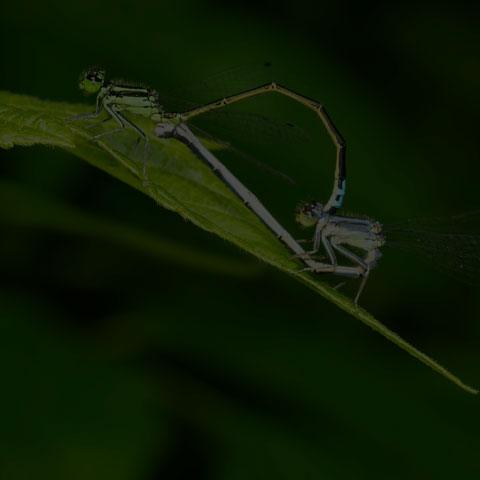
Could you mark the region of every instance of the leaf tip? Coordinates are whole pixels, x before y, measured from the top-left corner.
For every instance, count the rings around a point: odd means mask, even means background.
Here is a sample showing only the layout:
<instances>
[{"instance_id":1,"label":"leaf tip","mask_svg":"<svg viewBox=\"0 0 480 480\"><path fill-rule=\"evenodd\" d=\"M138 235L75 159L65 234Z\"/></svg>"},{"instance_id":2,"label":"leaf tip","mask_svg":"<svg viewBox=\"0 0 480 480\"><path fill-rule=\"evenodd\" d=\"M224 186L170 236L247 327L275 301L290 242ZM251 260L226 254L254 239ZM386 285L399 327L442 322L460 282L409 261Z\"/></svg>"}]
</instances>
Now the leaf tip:
<instances>
[{"instance_id":1,"label":"leaf tip","mask_svg":"<svg viewBox=\"0 0 480 480\"><path fill-rule=\"evenodd\" d=\"M477 395L479 394L479 390L464 384L463 386L464 390L465 390L469 393L474 394L472 395Z\"/></svg>"}]
</instances>

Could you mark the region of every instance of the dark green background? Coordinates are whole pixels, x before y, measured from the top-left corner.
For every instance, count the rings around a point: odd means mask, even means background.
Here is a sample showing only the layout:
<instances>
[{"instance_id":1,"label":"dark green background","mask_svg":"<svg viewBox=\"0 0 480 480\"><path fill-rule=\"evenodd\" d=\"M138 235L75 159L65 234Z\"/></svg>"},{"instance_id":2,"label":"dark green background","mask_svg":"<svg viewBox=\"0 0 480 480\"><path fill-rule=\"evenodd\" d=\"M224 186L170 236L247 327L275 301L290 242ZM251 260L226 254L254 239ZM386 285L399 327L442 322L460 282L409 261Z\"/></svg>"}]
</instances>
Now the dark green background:
<instances>
[{"instance_id":1,"label":"dark green background","mask_svg":"<svg viewBox=\"0 0 480 480\"><path fill-rule=\"evenodd\" d=\"M251 275L217 275L200 268L157 259L112 241L23 226L1 219L0 363L1 380L0 477L7 479L318 479L470 478L478 472L479 430L479 398L463 392L313 292L153 203L150 199L74 157L50 148L17 148L1 153L1 179L85 211L203 252L218 253L252 266ZM78 73L91 64L103 65L112 76L142 81L159 90L196 82L226 69L270 61L276 80L323 103L348 142L348 186L345 211L367 214L385 223L416 217L449 215L478 209L478 167L477 147L479 64L478 34L473 10L457 2L353 4L346 2L197 2L185 0L148 2L5 2L1 8L1 89L58 101L87 102L77 89ZM384 248L384 257L369 281L360 303L380 320L475 387L480 387L479 289L460 284L407 254ZM248 102L248 109L299 123L312 137L307 144L254 145L240 140L235 145L296 178L295 188L234 159L229 166L299 238L307 234L293 224L295 202L316 196L325 200L331 189L334 152L317 119L284 99L273 96ZM17 200L6 197L1 212L15 212Z\"/></svg>"}]
</instances>

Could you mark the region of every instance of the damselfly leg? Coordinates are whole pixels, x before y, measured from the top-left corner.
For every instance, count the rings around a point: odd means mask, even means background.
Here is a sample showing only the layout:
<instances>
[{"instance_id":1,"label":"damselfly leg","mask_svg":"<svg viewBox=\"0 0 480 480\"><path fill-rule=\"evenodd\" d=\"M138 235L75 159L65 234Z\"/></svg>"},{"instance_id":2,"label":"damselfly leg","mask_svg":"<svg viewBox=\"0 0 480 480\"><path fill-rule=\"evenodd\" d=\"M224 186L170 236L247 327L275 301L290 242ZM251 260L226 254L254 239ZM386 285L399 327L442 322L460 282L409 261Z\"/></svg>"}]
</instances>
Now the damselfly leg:
<instances>
[{"instance_id":1,"label":"damselfly leg","mask_svg":"<svg viewBox=\"0 0 480 480\"><path fill-rule=\"evenodd\" d=\"M256 196L231 173L196 137L189 129L186 124L173 125L169 123L159 123L155 131L156 135L161 138L175 138L183 143L215 173L230 189L264 224L286 247L299 256L304 264L318 272L328 272L332 273L334 270L345 276L358 277L359 275L357 267L349 266L338 266L334 269L331 265L322 263L314 260L305 254L304 250L285 228L279 223L263 205Z\"/></svg>"},{"instance_id":2,"label":"damselfly leg","mask_svg":"<svg viewBox=\"0 0 480 480\"><path fill-rule=\"evenodd\" d=\"M141 138L145 142L142 173L145 186L149 189L149 182L146 174L149 145L148 138L144 131L121 112L133 113L156 121L160 120L163 110L158 101L158 96L155 91L141 87L105 81L105 72L98 70L90 70L81 77L80 88L88 94L97 94L97 107L95 112L80 115L64 120L68 122L98 117L103 109L108 114L108 118L89 124L86 128L97 126L113 118L118 124L120 128L114 129L94 135L91 139L95 140L124 131L128 126L138 134L135 149Z\"/></svg>"},{"instance_id":3,"label":"damselfly leg","mask_svg":"<svg viewBox=\"0 0 480 480\"><path fill-rule=\"evenodd\" d=\"M358 305L359 298L371 270L381 256L379 248L385 243L385 239L381 233L381 226L378 222L368 219L324 214L322 205L318 202L313 201L304 205L297 215L297 220L305 226L317 226L313 240L314 246L313 251L317 252L322 244L330 262L333 274L342 275L335 251L339 253L357 267L357 276L362 278L360 285L354 300L355 305ZM301 271L308 271L316 273L324 273L324 271L316 270L315 266L311 267L308 266ZM358 255L345 246L364 252L364 256Z\"/></svg>"}]
</instances>

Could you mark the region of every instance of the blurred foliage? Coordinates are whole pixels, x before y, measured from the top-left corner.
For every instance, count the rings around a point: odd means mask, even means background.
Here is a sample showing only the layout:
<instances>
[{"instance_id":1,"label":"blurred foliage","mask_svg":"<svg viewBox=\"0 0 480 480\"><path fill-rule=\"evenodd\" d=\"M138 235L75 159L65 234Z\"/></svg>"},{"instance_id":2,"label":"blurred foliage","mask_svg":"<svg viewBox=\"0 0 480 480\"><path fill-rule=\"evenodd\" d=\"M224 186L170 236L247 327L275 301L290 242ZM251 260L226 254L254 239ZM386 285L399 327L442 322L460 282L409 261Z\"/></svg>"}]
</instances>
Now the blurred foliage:
<instances>
[{"instance_id":1,"label":"blurred foliage","mask_svg":"<svg viewBox=\"0 0 480 480\"><path fill-rule=\"evenodd\" d=\"M2 222L0 263L3 275L0 299L2 378L1 478L119 478L132 479L181 478L465 478L476 472L479 437L478 399L457 389L310 291L267 268L252 264L252 275L228 276L166 260L108 239L11 222ZM386 223L408 218L455 214L478 208L476 181L480 169L475 141L478 106L478 30L473 9L460 3L415 3L366 5L343 2L267 2L261 3L187 2L106 3L6 2L0 6L2 58L0 89L66 102L82 102L76 81L81 69L97 62L114 76L143 81L160 91L193 82L234 66L268 60L276 67L275 79L323 103L348 142L348 187L344 209L366 214ZM376 317L475 385L480 385L478 344L480 303L478 291L435 273L404 253L388 249L368 283L362 302ZM54 198L79 212L200 252L214 253L248 265L252 260L237 249L160 208L138 192L59 150L34 147L0 152L2 179L42 197ZM284 184L225 154L222 158L294 235L307 235L294 225L293 214L297 201L329 195L333 170L333 148L314 118L284 99L274 97L250 102L244 108L298 123L312 139L302 144L257 145L236 138L235 146L294 177L298 186ZM34 216L45 204L25 199ZM15 213L16 203L6 197L2 209Z\"/></svg>"}]
</instances>

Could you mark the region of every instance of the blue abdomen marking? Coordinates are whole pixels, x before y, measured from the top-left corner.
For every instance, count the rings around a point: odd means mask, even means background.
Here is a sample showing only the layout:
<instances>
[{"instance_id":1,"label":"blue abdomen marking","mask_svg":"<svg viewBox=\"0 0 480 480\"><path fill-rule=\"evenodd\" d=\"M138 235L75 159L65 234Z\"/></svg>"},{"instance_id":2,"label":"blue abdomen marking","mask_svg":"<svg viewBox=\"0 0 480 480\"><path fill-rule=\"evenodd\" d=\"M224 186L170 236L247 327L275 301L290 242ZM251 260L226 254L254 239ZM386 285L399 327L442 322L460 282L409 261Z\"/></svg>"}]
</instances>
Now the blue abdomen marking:
<instances>
[{"instance_id":1,"label":"blue abdomen marking","mask_svg":"<svg viewBox=\"0 0 480 480\"><path fill-rule=\"evenodd\" d=\"M334 208L340 208L341 204L342 204L346 189L346 182L345 178L342 182L340 187L337 187L335 198L333 205Z\"/></svg>"}]
</instances>

